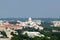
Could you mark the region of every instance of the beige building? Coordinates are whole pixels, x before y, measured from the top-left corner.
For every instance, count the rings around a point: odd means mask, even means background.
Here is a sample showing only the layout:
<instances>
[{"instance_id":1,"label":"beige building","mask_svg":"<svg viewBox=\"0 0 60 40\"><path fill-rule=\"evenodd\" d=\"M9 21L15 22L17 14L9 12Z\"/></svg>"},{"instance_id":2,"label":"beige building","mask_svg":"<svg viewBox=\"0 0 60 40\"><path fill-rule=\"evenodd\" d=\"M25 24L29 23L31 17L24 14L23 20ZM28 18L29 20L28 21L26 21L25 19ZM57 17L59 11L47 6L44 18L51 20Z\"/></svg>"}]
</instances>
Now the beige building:
<instances>
[{"instance_id":1,"label":"beige building","mask_svg":"<svg viewBox=\"0 0 60 40\"><path fill-rule=\"evenodd\" d=\"M60 27L60 21L53 21L52 20L53 26L58 27Z\"/></svg>"}]
</instances>

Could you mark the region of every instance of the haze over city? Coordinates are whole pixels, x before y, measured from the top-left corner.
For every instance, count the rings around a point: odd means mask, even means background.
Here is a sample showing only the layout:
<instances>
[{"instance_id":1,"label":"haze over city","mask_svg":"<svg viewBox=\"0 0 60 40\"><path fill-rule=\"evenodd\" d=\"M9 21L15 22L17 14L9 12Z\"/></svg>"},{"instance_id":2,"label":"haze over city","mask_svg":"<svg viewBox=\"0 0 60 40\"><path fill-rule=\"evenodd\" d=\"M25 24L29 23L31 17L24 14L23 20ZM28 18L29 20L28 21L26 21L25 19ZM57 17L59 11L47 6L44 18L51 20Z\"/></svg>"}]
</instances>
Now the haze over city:
<instances>
[{"instance_id":1,"label":"haze over city","mask_svg":"<svg viewBox=\"0 0 60 40\"><path fill-rule=\"evenodd\" d=\"M60 40L60 0L0 0L0 40Z\"/></svg>"},{"instance_id":2,"label":"haze over city","mask_svg":"<svg viewBox=\"0 0 60 40\"><path fill-rule=\"evenodd\" d=\"M4 18L17 17L17 18L20 17L24 18L29 17L31 17L36 18L34 17L46 18L50 17L57 18L60 16L60 0L0 0L0 18Z\"/></svg>"}]
</instances>

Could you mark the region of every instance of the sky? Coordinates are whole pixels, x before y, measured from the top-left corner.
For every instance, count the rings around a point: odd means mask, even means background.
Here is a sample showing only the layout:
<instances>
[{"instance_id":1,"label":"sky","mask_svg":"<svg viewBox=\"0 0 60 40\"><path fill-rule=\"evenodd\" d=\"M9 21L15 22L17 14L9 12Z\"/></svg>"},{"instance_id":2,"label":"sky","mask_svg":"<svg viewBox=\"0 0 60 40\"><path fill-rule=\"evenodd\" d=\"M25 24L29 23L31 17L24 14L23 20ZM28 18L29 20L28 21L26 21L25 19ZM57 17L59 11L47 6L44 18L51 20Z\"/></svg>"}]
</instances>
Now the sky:
<instances>
[{"instance_id":1,"label":"sky","mask_svg":"<svg viewBox=\"0 0 60 40\"><path fill-rule=\"evenodd\" d=\"M27 17L39 18L37 17L42 18L54 17L55 18L60 17L60 0L0 0L0 18L8 18L13 17L17 18L21 17L22 18L27 18L25 17L29 18Z\"/></svg>"}]
</instances>

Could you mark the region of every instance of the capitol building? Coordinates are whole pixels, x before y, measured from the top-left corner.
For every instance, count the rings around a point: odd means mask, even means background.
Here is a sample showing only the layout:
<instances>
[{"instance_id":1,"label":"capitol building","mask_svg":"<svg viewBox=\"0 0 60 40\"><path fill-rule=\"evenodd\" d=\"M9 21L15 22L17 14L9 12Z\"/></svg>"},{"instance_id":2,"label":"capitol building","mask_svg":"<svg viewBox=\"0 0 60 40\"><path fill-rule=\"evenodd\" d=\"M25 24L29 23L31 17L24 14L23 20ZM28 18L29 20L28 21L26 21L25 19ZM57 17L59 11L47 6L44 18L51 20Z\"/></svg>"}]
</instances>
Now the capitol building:
<instances>
[{"instance_id":1,"label":"capitol building","mask_svg":"<svg viewBox=\"0 0 60 40\"><path fill-rule=\"evenodd\" d=\"M21 23L23 27L32 27L36 29L40 28L39 29L39 30L43 30L43 27L38 25L41 25L41 20L32 20L31 16L30 18L29 16L28 21L24 22Z\"/></svg>"}]
</instances>

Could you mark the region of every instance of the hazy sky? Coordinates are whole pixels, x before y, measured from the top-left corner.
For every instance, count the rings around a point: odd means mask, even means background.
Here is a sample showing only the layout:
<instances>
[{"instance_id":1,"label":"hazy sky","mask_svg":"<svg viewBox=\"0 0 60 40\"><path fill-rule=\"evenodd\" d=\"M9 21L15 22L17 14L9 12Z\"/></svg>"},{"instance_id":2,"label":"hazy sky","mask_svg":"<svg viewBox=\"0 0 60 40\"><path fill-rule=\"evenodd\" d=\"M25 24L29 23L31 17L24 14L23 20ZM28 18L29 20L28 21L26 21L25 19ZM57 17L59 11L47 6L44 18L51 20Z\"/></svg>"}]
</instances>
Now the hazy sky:
<instances>
[{"instance_id":1,"label":"hazy sky","mask_svg":"<svg viewBox=\"0 0 60 40\"><path fill-rule=\"evenodd\" d=\"M13 17L23 17L21 18L28 17L59 17L60 15L60 0L0 0L0 18Z\"/></svg>"}]
</instances>

